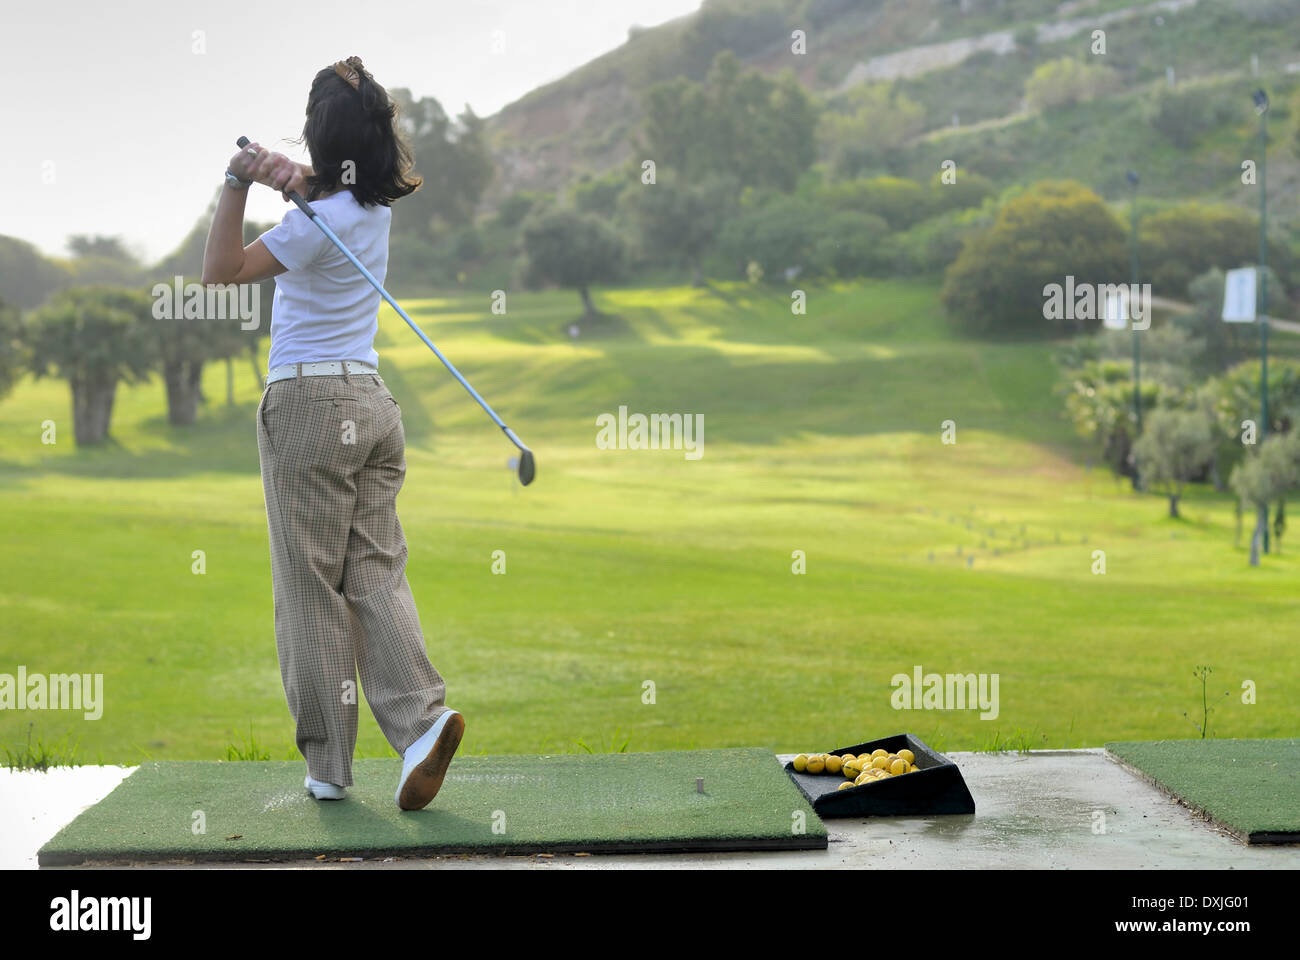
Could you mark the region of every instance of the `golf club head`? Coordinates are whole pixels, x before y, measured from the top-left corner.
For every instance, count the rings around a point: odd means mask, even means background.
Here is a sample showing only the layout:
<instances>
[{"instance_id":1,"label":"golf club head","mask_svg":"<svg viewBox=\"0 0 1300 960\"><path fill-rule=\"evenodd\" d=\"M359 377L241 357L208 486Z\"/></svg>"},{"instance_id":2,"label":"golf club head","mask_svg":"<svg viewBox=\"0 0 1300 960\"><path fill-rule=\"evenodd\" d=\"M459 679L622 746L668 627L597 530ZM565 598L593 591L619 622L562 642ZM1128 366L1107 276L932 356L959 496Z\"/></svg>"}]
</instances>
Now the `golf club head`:
<instances>
[{"instance_id":1,"label":"golf club head","mask_svg":"<svg viewBox=\"0 0 1300 960\"><path fill-rule=\"evenodd\" d=\"M535 462L533 452L526 448L521 448L518 467L518 478L522 486L528 486L533 480L535 476Z\"/></svg>"},{"instance_id":2,"label":"golf club head","mask_svg":"<svg viewBox=\"0 0 1300 960\"><path fill-rule=\"evenodd\" d=\"M533 482L533 477L537 475L537 464L533 459L533 451L528 449L525 445L519 452L519 482L526 487Z\"/></svg>"}]
</instances>

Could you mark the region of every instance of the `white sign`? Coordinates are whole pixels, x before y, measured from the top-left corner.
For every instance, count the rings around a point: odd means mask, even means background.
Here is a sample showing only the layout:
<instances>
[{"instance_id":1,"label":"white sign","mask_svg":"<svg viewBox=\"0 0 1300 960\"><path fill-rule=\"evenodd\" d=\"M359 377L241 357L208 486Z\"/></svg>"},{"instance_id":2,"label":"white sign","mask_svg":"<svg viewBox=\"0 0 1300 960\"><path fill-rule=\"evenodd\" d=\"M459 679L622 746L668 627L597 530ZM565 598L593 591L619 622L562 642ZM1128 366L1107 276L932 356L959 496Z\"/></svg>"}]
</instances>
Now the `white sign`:
<instances>
[{"instance_id":1,"label":"white sign","mask_svg":"<svg viewBox=\"0 0 1300 960\"><path fill-rule=\"evenodd\" d=\"M1128 302L1129 292L1127 286L1121 285L1106 291L1104 304L1103 321L1105 329L1118 330L1123 330L1127 328L1129 317Z\"/></svg>"},{"instance_id":2,"label":"white sign","mask_svg":"<svg viewBox=\"0 0 1300 960\"><path fill-rule=\"evenodd\" d=\"M1225 285L1222 318L1225 322L1236 323L1250 323L1256 321L1256 267L1247 267L1228 271L1225 276Z\"/></svg>"}]
</instances>

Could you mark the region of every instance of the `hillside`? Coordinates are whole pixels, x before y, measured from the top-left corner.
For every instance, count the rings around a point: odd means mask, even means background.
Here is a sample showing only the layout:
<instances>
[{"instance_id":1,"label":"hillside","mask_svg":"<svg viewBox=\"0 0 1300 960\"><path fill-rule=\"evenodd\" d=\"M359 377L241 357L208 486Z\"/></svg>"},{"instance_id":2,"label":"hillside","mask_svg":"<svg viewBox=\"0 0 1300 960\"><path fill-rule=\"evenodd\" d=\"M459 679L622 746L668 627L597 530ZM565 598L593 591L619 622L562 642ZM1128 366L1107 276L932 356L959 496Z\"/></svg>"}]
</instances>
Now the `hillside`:
<instances>
[{"instance_id":1,"label":"hillside","mask_svg":"<svg viewBox=\"0 0 1300 960\"><path fill-rule=\"evenodd\" d=\"M861 83L884 82L923 109L922 130L910 148L880 171L928 179L941 159L954 155L1002 187L1044 176L1076 176L1114 200L1125 196L1124 169L1143 168L1146 194L1175 199L1198 195L1248 204L1253 198L1231 188L1244 151L1252 150L1256 121L1248 96L1255 85L1267 84L1273 96L1274 147L1270 151L1270 205L1286 216L1296 213L1297 172L1286 99L1294 89L1300 64L1300 37L1294 28L1299 0L1154 0L1140 4L1115 0L796 0L709 0L698 13L655 28L634 31L626 44L504 108L488 124L499 171L486 199L488 206L516 190L558 190L586 173L601 174L634 155L643 93L651 84L682 74L700 81L717 51L730 48L746 63L768 74L789 68L834 111L846 91ZM1177 88L1196 82L1217 85L1233 109L1202 142L1173 149L1150 129L1148 103L1171 67ZM1044 120L1024 107L1025 82L1039 64L1068 56L1103 64L1117 75L1118 87L1101 98L1056 111ZM798 28L807 34L807 54L792 55L790 35ZM1090 54L1094 29L1106 32L1106 55ZM1259 77L1253 75L1252 55L1258 58Z\"/></svg>"}]
</instances>

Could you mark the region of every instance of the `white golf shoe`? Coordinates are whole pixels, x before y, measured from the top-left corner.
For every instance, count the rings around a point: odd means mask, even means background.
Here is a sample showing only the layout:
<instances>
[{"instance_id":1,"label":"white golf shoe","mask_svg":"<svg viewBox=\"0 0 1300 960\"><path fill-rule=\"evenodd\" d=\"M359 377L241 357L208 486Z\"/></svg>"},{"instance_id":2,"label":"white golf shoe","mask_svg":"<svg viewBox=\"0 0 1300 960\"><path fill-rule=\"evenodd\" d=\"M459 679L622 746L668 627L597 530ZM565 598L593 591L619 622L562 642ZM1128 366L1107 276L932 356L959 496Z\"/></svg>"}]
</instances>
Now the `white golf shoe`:
<instances>
[{"instance_id":1,"label":"white golf shoe","mask_svg":"<svg viewBox=\"0 0 1300 960\"><path fill-rule=\"evenodd\" d=\"M447 710L435 721L434 725L404 752L402 771L395 797L396 803L401 810L418 810L424 808L438 793L451 760L463 736L465 725L463 717L455 710Z\"/></svg>"},{"instance_id":2,"label":"white golf shoe","mask_svg":"<svg viewBox=\"0 0 1300 960\"><path fill-rule=\"evenodd\" d=\"M309 774L304 781L305 788L318 800L342 800L346 794L346 788L334 784L315 780Z\"/></svg>"}]
</instances>

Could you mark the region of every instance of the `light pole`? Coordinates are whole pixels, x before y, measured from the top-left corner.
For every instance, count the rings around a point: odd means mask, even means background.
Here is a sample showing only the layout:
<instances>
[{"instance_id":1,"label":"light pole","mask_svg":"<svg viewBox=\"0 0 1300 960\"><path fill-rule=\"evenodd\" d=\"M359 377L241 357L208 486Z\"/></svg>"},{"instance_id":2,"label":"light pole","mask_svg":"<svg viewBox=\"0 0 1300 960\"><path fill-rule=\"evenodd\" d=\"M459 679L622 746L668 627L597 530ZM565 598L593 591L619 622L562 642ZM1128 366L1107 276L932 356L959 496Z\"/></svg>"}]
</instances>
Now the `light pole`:
<instances>
[{"instance_id":1,"label":"light pole","mask_svg":"<svg viewBox=\"0 0 1300 960\"><path fill-rule=\"evenodd\" d=\"M1139 175L1131 170L1126 173L1126 179L1132 187L1130 245L1130 267L1131 283L1129 293L1130 301L1137 296L1138 274L1137 195ZM1130 323L1132 334L1134 382L1134 405L1137 435L1142 432L1142 409L1140 391L1140 342L1137 329L1132 323L1132 310L1130 305ZM1140 489L1140 475L1135 459L1132 485L1135 490Z\"/></svg>"},{"instance_id":2,"label":"light pole","mask_svg":"<svg viewBox=\"0 0 1300 960\"><path fill-rule=\"evenodd\" d=\"M1266 167L1268 95L1261 87L1252 96L1256 111L1260 118L1260 150L1259 173L1260 200L1259 281L1259 315L1261 371L1260 398L1261 419L1258 433L1261 444L1267 436L1269 421L1267 389L1267 349L1269 325L1268 321L1266 211ZM1263 507L1263 545L1265 554L1269 552L1269 537L1267 517L1267 507Z\"/></svg>"},{"instance_id":3,"label":"light pole","mask_svg":"<svg viewBox=\"0 0 1300 960\"><path fill-rule=\"evenodd\" d=\"M1261 442L1266 437L1268 428L1267 369L1267 353L1268 325L1266 214L1266 165L1268 96L1261 87L1252 95L1256 110L1260 118L1260 151L1259 174L1260 200L1260 235L1259 246L1260 274L1259 278L1260 292L1259 300L1261 349L1261 422L1259 432Z\"/></svg>"}]
</instances>

